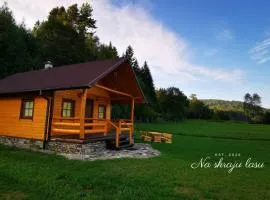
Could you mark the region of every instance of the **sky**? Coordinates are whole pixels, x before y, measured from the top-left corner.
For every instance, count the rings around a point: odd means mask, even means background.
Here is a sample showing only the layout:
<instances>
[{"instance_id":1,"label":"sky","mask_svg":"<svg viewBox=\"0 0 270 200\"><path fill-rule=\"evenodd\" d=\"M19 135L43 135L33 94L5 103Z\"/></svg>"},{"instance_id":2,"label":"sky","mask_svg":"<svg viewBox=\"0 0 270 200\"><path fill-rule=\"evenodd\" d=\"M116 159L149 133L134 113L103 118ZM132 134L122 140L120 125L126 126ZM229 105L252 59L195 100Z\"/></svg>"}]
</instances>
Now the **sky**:
<instances>
[{"instance_id":1,"label":"sky","mask_svg":"<svg viewBox=\"0 0 270 200\"><path fill-rule=\"evenodd\" d=\"M37 20L45 20L50 10L57 6L68 6L76 3L80 5L84 2L89 2L93 9L93 16L97 21L97 28L96 33L102 42L107 43L111 42L118 49L120 56L130 44L134 49L136 57L141 65L146 60L150 67L156 88L164 88L173 86L179 88L188 96L194 92L201 99L243 100L244 93L258 93L262 98L262 103L264 107L270 108L270 76L270 1L245 1L187 0L183 1L179 0L89 0L48 0L44 1L28 0L7 0L8 6L12 10L17 23L24 22L28 28L32 28ZM1 5L5 0L0 0Z\"/></svg>"}]
</instances>

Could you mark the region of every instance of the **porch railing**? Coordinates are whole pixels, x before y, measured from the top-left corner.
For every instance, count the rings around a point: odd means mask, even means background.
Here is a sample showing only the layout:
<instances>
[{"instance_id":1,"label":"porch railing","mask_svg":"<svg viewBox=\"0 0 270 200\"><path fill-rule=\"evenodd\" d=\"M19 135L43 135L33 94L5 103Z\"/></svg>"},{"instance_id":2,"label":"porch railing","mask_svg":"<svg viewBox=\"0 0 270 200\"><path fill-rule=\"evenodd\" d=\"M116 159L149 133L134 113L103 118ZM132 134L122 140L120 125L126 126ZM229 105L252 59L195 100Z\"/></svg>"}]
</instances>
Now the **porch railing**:
<instances>
[{"instance_id":1,"label":"porch railing","mask_svg":"<svg viewBox=\"0 0 270 200\"><path fill-rule=\"evenodd\" d=\"M80 122L80 118L63 118L59 117L57 118L53 118L52 126L52 130L53 134L80 134L80 126L81 126ZM96 133L102 133L106 134L108 130L107 127L107 121L105 120L93 118L85 118L84 128L84 132L85 134Z\"/></svg>"},{"instance_id":2,"label":"porch railing","mask_svg":"<svg viewBox=\"0 0 270 200\"><path fill-rule=\"evenodd\" d=\"M117 149L119 146L119 138L122 133L129 133L129 139L130 143L133 143L132 139L132 135L134 128L134 126L131 120L127 119L121 119L115 122L111 121L112 120L93 118L86 118L84 119L83 130L83 135L82 140L84 138L85 134L103 134L105 137L111 129L115 129L115 133L116 145ZM73 117L67 118L69 117L54 117L52 121L52 136L63 135L80 135L81 137L81 127L80 118Z\"/></svg>"}]
</instances>

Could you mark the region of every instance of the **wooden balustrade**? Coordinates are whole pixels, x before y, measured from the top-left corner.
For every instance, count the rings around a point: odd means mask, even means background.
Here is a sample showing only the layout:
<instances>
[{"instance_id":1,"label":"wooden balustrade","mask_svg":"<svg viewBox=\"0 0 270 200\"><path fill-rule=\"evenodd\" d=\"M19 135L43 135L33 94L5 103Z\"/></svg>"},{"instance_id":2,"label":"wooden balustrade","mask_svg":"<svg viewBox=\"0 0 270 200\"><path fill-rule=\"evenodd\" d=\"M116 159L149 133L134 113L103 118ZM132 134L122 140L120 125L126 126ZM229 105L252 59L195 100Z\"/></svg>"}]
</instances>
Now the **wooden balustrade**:
<instances>
[{"instance_id":1,"label":"wooden balustrade","mask_svg":"<svg viewBox=\"0 0 270 200\"><path fill-rule=\"evenodd\" d=\"M81 129L81 125L80 120L79 118L67 118L55 117L54 119L53 117L52 128L52 134L55 135L59 134L63 135L67 134L79 134ZM84 132L85 134L96 133L104 133L104 135L106 135L108 130L107 127L107 121L102 119L92 118L86 118L85 117L83 126Z\"/></svg>"},{"instance_id":2,"label":"wooden balustrade","mask_svg":"<svg viewBox=\"0 0 270 200\"><path fill-rule=\"evenodd\" d=\"M82 139L84 138L84 134L98 134L103 133L105 137L110 129L115 129L115 133L116 145L117 149L119 146L119 138L121 133L125 133L125 132L129 133L129 139L131 144L132 142L133 126L134 126L131 120L126 119L122 119L117 122L119 123L115 123L110 120L105 119L91 118L85 118L83 122L84 122L82 127L81 124L81 119L77 117L54 117L52 123L52 136L63 135L71 135L76 134L80 135L81 140ZM83 128L83 138L82 135L81 128Z\"/></svg>"},{"instance_id":3,"label":"wooden balustrade","mask_svg":"<svg viewBox=\"0 0 270 200\"><path fill-rule=\"evenodd\" d=\"M133 142L133 137L134 123L133 125L132 120L122 120L124 119L120 120L119 121L120 132L125 132L125 131L129 132L129 141L131 145Z\"/></svg>"}]
</instances>

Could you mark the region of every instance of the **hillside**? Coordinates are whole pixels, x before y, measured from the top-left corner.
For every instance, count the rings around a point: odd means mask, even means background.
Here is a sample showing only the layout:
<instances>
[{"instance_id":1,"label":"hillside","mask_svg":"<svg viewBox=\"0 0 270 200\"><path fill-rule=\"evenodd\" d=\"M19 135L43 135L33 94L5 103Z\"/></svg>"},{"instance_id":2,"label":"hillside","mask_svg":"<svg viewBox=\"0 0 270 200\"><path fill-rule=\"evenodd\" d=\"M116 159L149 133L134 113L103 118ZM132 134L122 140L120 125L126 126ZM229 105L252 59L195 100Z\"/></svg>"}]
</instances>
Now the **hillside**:
<instances>
[{"instance_id":1,"label":"hillside","mask_svg":"<svg viewBox=\"0 0 270 200\"><path fill-rule=\"evenodd\" d=\"M223 111L233 111L244 112L243 109L243 102L239 101L230 101L215 99L201 99L205 104L209 106L210 109L218 110Z\"/></svg>"}]
</instances>

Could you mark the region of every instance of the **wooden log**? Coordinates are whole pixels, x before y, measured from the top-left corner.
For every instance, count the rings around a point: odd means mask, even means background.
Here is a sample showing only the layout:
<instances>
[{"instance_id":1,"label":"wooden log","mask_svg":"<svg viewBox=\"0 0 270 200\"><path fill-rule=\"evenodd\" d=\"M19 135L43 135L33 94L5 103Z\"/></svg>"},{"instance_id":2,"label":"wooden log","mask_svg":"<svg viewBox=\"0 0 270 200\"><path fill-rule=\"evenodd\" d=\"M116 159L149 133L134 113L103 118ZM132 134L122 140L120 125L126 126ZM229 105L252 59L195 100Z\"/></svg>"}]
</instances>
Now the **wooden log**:
<instances>
[{"instance_id":1,"label":"wooden log","mask_svg":"<svg viewBox=\"0 0 270 200\"><path fill-rule=\"evenodd\" d=\"M130 128L121 128L121 131L130 131Z\"/></svg>"},{"instance_id":2,"label":"wooden log","mask_svg":"<svg viewBox=\"0 0 270 200\"><path fill-rule=\"evenodd\" d=\"M84 126L86 127L99 126L106 126L106 123L85 123Z\"/></svg>"},{"instance_id":3,"label":"wooden log","mask_svg":"<svg viewBox=\"0 0 270 200\"><path fill-rule=\"evenodd\" d=\"M125 96L132 97L132 95L119 91L106 87L98 84L94 85L97 87L111 92Z\"/></svg>"},{"instance_id":4,"label":"wooden log","mask_svg":"<svg viewBox=\"0 0 270 200\"><path fill-rule=\"evenodd\" d=\"M105 129L94 129L90 130L85 130L86 135L88 133L104 133L105 131Z\"/></svg>"},{"instance_id":5,"label":"wooden log","mask_svg":"<svg viewBox=\"0 0 270 200\"><path fill-rule=\"evenodd\" d=\"M54 133L59 133L74 134L78 134L81 132L79 130L73 129L65 129L57 128L53 128L52 131Z\"/></svg>"},{"instance_id":6,"label":"wooden log","mask_svg":"<svg viewBox=\"0 0 270 200\"><path fill-rule=\"evenodd\" d=\"M85 109L86 103L87 93L87 89L84 89L83 93L81 97L81 103L80 118L80 139L84 139L85 137L85 129L84 125L85 121Z\"/></svg>"},{"instance_id":7,"label":"wooden log","mask_svg":"<svg viewBox=\"0 0 270 200\"><path fill-rule=\"evenodd\" d=\"M72 126L79 127L80 125L80 123L76 123L64 122L53 122L52 125L57 126Z\"/></svg>"}]
</instances>

